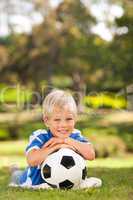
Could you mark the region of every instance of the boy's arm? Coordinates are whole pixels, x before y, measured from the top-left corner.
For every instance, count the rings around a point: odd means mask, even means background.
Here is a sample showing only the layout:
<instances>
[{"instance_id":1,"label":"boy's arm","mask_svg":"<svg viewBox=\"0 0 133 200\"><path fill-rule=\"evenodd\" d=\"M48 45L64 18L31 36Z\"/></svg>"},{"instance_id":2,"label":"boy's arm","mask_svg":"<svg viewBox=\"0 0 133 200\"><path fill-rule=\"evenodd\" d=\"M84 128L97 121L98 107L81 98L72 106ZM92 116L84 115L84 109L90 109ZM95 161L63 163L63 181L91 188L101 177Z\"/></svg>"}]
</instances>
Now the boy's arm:
<instances>
[{"instance_id":1,"label":"boy's arm","mask_svg":"<svg viewBox=\"0 0 133 200\"><path fill-rule=\"evenodd\" d=\"M73 150L78 152L80 154L87 160L91 160L95 159L95 152L92 144L88 142L81 142L77 140L70 138L71 137L65 138L60 138L55 137L51 138L48 142L47 141L43 147L44 148L53 147L58 144L64 144L69 145L66 147L71 148L73 148Z\"/></svg>"},{"instance_id":2,"label":"boy's arm","mask_svg":"<svg viewBox=\"0 0 133 200\"><path fill-rule=\"evenodd\" d=\"M95 152L92 144L84 142L81 142L73 139L69 137L67 138L65 138L64 143L74 147L77 151L77 152L83 156L86 160L91 160L95 159Z\"/></svg>"},{"instance_id":3,"label":"boy's arm","mask_svg":"<svg viewBox=\"0 0 133 200\"><path fill-rule=\"evenodd\" d=\"M48 155L57 150L61 148L61 144L57 144L51 147L49 147L38 149L32 149L32 150L28 152L27 157L27 161L29 165L33 167L33 166L37 166L41 164L47 157Z\"/></svg>"}]
</instances>

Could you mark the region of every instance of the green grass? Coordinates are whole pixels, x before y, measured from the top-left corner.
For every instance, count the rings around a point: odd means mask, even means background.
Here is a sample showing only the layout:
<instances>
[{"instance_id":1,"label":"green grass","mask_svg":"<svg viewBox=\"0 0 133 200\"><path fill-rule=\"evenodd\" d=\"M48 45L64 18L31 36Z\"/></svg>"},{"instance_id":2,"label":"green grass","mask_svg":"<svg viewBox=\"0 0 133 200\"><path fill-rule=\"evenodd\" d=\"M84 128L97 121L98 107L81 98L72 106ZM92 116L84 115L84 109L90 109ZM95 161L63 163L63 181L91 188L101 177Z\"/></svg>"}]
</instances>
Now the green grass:
<instances>
[{"instance_id":1,"label":"green grass","mask_svg":"<svg viewBox=\"0 0 133 200\"><path fill-rule=\"evenodd\" d=\"M91 161L87 162L88 170L88 176L93 176L101 178L103 181L103 185L100 189L95 189L73 190L63 191L55 189L53 190L36 190L17 188L9 188L8 185L10 177L9 171L6 167L12 164L19 164L20 167L23 168L26 166L26 160L22 152L26 145L25 140L20 142L4 142L0 143L0 158L0 200L39 200L43 199L50 200L132 200L133 198L133 158L130 156L116 158L96 159L95 161Z\"/></svg>"},{"instance_id":2,"label":"green grass","mask_svg":"<svg viewBox=\"0 0 133 200\"><path fill-rule=\"evenodd\" d=\"M92 168L88 169L88 175L90 176L94 176L102 178L103 182L103 186L101 188L97 189L74 190L65 191L57 190L58 189L50 190L36 190L16 188L9 188L8 185L9 178L9 174L6 169L2 168L0 171L1 176L0 177L0 200L33 200L31 199L38 200L42 199L53 200L73 200L77 199L82 200L97 200L95 199L102 200L132 200L132 196L133 190L132 188L133 178L132 172L133 168L100 168L96 167L98 168Z\"/></svg>"}]
</instances>

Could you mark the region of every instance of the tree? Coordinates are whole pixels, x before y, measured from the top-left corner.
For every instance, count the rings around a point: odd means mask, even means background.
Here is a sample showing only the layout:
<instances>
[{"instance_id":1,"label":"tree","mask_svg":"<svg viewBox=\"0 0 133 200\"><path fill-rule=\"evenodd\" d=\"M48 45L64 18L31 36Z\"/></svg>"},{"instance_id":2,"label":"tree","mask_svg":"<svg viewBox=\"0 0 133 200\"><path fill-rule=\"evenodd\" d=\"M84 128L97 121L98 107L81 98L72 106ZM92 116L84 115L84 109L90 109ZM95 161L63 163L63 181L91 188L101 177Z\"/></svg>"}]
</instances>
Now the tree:
<instances>
[{"instance_id":1,"label":"tree","mask_svg":"<svg viewBox=\"0 0 133 200\"><path fill-rule=\"evenodd\" d=\"M85 59L81 52L86 45L86 38L90 33L90 28L94 20L91 16L88 11L80 1L75 2L71 1L65 1L59 5L57 9L51 10L45 18L44 22L40 25L34 27L31 35L22 35L13 37L13 41L14 45L12 44L13 48L11 48L11 60L10 69L15 71L20 72L20 79L22 75L21 68L24 72L26 67L27 76L33 76L37 81L42 80L47 76L49 80L53 70L53 73L62 73L62 71L74 75L75 70L78 71L74 65L79 62L77 67L79 70L79 74L83 69L83 64L81 67L82 60L80 64L79 61L79 55L81 59ZM69 48L67 47L69 43ZM82 15L79 14L82 13Z\"/></svg>"},{"instance_id":2,"label":"tree","mask_svg":"<svg viewBox=\"0 0 133 200\"><path fill-rule=\"evenodd\" d=\"M96 89L117 88L117 90L123 86L123 81L127 83L131 81L131 74L128 70L132 70L132 62L131 64L132 57L131 53L132 47L132 15L129 8L128 9L124 7L126 13L121 18L116 20L116 27L129 25L128 33L120 35L116 34L112 42L106 42L91 32L91 28L96 22L90 13L88 8L80 1L65 0L59 4L57 8L51 9L47 12L42 23L39 25L34 26L31 34L23 34L19 35L17 34L11 35L12 40L8 48L10 63L6 64L6 67L2 70L2 74L10 74L10 78L13 72L23 84L32 83L38 91L42 81L47 80L48 85L52 86L51 76L64 74L72 78L73 82L72 88L76 91L85 91L87 85L88 90ZM38 3L43 1L34 1ZM117 34L119 29L116 29Z\"/></svg>"},{"instance_id":3,"label":"tree","mask_svg":"<svg viewBox=\"0 0 133 200\"><path fill-rule=\"evenodd\" d=\"M132 39L133 31L132 27L133 25L133 15L132 11L133 7L133 2L129 1L123 3L124 14L121 18L117 19L116 18L116 22L117 30L114 39L111 44L110 47L110 49L112 53L112 60L113 60L112 64L114 68L114 70L112 70L114 78L114 80L119 80L117 81L121 82L121 88L122 86L124 87L129 84L132 83L133 65L132 63L133 57L132 53L133 47L133 37Z\"/></svg>"}]
</instances>

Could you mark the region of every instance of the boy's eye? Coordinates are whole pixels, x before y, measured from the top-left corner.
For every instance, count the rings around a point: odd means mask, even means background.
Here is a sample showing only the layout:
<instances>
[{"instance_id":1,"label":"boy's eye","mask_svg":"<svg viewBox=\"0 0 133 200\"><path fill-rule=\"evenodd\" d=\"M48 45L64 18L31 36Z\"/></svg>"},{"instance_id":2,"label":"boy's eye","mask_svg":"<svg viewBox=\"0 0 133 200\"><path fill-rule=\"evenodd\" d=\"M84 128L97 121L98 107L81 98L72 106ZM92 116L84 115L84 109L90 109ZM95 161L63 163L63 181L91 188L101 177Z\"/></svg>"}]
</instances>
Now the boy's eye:
<instances>
[{"instance_id":1,"label":"boy's eye","mask_svg":"<svg viewBox=\"0 0 133 200\"><path fill-rule=\"evenodd\" d=\"M67 121L73 120L73 118L66 118Z\"/></svg>"},{"instance_id":2,"label":"boy's eye","mask_svg":"<svg viewBox=\"0 0 133 200\"><path fill-rule=\"evenodd\" d=\"M61 119L58 118L54 119L54 121L61 121L59 120Z\"/></svg>"}]
</instances>

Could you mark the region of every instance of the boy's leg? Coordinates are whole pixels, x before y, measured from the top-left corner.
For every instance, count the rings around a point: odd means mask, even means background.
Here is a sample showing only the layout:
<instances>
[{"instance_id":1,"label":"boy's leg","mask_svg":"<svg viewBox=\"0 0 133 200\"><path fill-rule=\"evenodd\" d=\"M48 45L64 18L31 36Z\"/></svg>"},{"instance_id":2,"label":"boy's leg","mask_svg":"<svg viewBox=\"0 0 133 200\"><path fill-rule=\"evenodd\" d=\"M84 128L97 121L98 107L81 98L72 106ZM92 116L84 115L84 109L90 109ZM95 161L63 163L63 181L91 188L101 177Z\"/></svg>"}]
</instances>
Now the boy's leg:
<instances>
[{"instance_id":1,"label":"boy's leg","mask_svg":"<svg viewBox=\"0 0 133 200\"><path fill-rule=\"evenodd\" d=\"M23 172L23 170L17 170L13 172L12 172L10 181L9 185L11 186L12 185L18 185L21 183L19 181L21 176Z\"/></svg>"},{"instance_id":2,"label":"boy's leg","mask_svg":"<svg viewBox=\"0 0 133 200\"><path fill-rule=\"evenodd\" d=\"M20 185L20 181L19 183L20 178L24 171L19 169L18 166L14 165L13 164L10 168L11 177L10 181L9 186L14 187L19 187L17 186L25 188L41 189L52 189L51 186L50 187L47 183L43 183L39 185L30 186L24 185Z\"/></svg>"},{"instance_id":3,"label":"boy's leg","mask_svg":"<svg viewBox=\"0 0 133 200\"><path fill-rule=\"evenodd\" d=\"M82 188L80 189L89 188L95 188L103 186L102 185L102 180L98 178L92 177L88 178L87 178L80 183L79 188L79 189Z\"/></svg>"},{"instance_id":4,"label":"boy's leg","mask_svg":"<svg viewBox=\"0 0 133 200\"><path fill-rule=\"evenodd\" d=\"M21 171L17 165L11 165L9 169L11 176L9 186L18 186L19 185L19 181L21 174L22 176L23 171L22 169Z\"/></svg>"}]
</instances>

